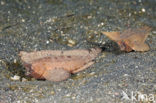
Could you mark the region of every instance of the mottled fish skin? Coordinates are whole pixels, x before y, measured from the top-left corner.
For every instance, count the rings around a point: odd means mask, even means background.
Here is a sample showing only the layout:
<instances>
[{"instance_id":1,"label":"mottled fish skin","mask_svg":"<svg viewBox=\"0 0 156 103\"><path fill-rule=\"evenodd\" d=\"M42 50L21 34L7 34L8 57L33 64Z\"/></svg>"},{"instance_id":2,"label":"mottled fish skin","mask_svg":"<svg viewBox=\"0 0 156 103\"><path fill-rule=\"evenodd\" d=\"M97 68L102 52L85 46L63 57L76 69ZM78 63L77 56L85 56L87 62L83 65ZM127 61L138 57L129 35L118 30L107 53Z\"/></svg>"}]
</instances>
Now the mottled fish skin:
<instances>
[{"instance_id":1,"label":"mottled fish skin","mask_svg":"<svg viewBox=\"0 0 156 103\"><path fill-rule=\"evenodd\" d=\"M87 56L88 54L92 54L90 55L94 54L96 55L101 52L101 49L99 48L92 48L89 50L83 49L67 50L64 51L60 50L45 50L30 52L20 51L19 56L20 56L22 61L26 63L31 64L32 62L32 61L46 57L51 56L63 56L61 55L66 56L64 55L69 56L74 56L72 55L77 56L75 55L80 56ZM93 56L94 58L94 55Z\"/></svg>"},{"instance_id":2,"label":"mottled fish skin","mask_svg":"<svg viewBox=\"0 0 156 103\"><path fill-rule=\"evenodd\" d=\"M99 48L92 48L88 50L66 50L68 51L50 50L41 51L26 53L28 52L20 52L21 59L26 69L29 72L29 76L31 76L37 79L47 79L53 81L59 81L64 80L69 76L68 73L76 73L87 68L94 63L93 61L97 55L101 52L101 49ZM61 72L62 70L62 77L64 74L64 79L63 77L59 80L53 80L52 77L49 76L50 74L46 72L48 71L52 73L52 74L56 72L54 70L60 71ZM54 78L58 78L59 79L59 77L58 77L54 75ZM57 68L63 68L61 69L55 69ZM39 56L39 57L36 56L40 55ZM43 54L46 53L48 54ZM44 55L41 55L42 54Z\"/></svg>"}]
</instances>

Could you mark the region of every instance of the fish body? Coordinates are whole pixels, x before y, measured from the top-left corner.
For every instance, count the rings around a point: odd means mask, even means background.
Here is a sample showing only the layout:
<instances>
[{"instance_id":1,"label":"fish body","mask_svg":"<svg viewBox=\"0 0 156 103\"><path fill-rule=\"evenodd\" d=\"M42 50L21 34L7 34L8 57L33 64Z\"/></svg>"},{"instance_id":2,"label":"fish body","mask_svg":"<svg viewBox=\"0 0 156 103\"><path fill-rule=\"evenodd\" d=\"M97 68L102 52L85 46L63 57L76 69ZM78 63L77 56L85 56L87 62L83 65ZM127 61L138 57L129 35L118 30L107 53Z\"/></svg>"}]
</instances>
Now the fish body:
<instances>
[{"instance_id":1,"label":"fish body","mask_svg":"<svg viewBox=\"0 0 156 103\"><path fill-rule=\"evenodd\" d=\"M78 50L69 50L65 51L55 50L47 50L32 52L28 53L28 52L21 51L19 55L21 56L21 61L22 59L23 64L27 71L27 75L31 76L37 79L46 79L52 81L61 81L66 79L71 75L69 74L73 74L83 70L94 64L94 60L97 55L101 52L101 49L97 48L93 48L89 50L80 49L82 50L76 49Z\"/></svg>"},{"instance_id":2,"label":"fish body","mask_svg":"<svg viewBox=\"0 0 156 103\"><path fill-rule=\"evenodd\" d=\"M122 32L103 32L103 34L104 34L109 37L109 38L117 43L122 51L126 51L129 52L133 50L138 51L148 51L150 49L148 45L145 42L146 39L149 34L149 33L151 30L152 29L146 26L145 26L141 28L130 29L132 28L126 30Z\"/></svg>"}]
</instances>

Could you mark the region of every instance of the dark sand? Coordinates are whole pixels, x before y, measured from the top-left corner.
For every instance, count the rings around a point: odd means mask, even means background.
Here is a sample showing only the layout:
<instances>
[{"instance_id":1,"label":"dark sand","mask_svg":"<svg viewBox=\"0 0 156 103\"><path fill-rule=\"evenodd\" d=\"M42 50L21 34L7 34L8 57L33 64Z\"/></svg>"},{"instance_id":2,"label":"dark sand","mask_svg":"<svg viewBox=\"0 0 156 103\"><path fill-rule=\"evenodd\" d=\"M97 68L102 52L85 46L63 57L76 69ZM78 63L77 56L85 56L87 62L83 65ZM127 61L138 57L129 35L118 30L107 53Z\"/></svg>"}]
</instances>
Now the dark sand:
<instances>
[{"instance_id":1,"label":"dark sand","mask_svg":"<svg viewBox=\"0 0 156 103\"><path fill-rule=\"evenodd\" d=\"M140 102L137 97L141 96L142 94L146 94L148 96L144 102L151 101L150 96L154 96L155 101L156 99L156 26L156 0L119 0L121 1L113 0L30 0L0 0L0 103L74 103L117 103ZM96 60L95 64L86 70L71 76L72 77L65 81L57 83L48 81L35 80L24 75L25 70L20 61L18 54L21 50L25 51L44 50L48 49L52 50L57 49L61 50L96 47L103 47L103 52ZM111 31L124 30L130 27L132 28L141 27L144 25L150 26L152 30L146 41L149 45L151 49L147 52L132 52L128 53L120 52L116 44L101 33L101 31ZM21 79L16 81L10 78L16 75ZM136 98L132 98L132 93L135 92ZM129 97L125 97L127 94Z\"/></svg>"}]
</instances>

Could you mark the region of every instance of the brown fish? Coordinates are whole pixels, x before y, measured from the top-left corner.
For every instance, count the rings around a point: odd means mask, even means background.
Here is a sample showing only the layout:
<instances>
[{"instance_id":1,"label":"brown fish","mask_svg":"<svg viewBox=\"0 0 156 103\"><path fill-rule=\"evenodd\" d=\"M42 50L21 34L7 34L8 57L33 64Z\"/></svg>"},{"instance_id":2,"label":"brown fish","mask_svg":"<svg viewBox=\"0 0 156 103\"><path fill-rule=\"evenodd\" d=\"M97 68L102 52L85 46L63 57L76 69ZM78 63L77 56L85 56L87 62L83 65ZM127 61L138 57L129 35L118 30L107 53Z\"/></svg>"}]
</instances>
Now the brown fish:
<instances>
[{"instance_id":1,"label":"brown fish","mask_svg":"<svg viewBox=\"0 0 156 103\"><path fill-rule=\"evenodd\" d=\"M150 49L148 45L145 42L146 39L149 34L149 33L151 30L152 29L146 26L145 26L141 28L132 29L128 29L122 32L123 33L119 32L101 32L110 38L112 40L116 42L117 42L117 43L122 51L126 51L129 52L133 50L138 51L148 51Z\"/></svg>"},{"instance_id":2,"label":"brown fish","mask_svg":"<svg viewBox=\"0 0 156 103\"><path fill-rule=\"evenodd\" d=\"M55 50L45 50L33 52L28 53L23 51L20 52L21 59L23 63L23 64L26 69L28 73L27 75L31 76L37 79L46 79L52 81L61 81L66 79L71 76L70 75L72 72L73 74L83 70L94 64L94 61L93 61L97 55L101 52L101 49L97 48L93 48L89 50L69 50L65 51Z\"/></svg>"}]
</instances>

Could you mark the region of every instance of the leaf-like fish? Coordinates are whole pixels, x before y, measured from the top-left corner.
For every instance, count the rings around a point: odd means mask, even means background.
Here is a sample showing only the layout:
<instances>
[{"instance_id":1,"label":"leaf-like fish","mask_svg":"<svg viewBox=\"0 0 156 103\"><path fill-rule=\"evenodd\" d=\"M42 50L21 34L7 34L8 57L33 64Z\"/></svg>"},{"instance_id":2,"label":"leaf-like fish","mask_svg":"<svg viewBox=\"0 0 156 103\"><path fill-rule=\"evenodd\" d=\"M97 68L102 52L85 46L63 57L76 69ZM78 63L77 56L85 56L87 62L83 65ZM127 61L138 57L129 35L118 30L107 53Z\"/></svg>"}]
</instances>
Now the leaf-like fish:
<instances>
[{"instance_id":1,"label":"leaf-like fish","mask_svg":"<svg viewBox=\"0 0 156 103\"><path fill-rule=\"evenodd\" d=\"M129 52L133 50L138 51L148 51L150 49L148 45L145 42L146 39L149 34L149 33L151 30L152 29L146 26L145 26L141 28L132 29L128 29L122 32L103 32L103 34L104 34L109 37L109 38L117 43L122 51L126 51Z\"/></svg>"},{"instance_id":2,"label":"leaf-like fish","mask_svg":"<svg viewBox=\"0 0 156 103\"><path fill-rule=\"evenodd\" d=\"M32 52L28 53L23 51L20 52L21 59L23 63L23 64L26 69L28 73L27 75L29 75L37 79L46 79L52 81L61 81L66 79L71 76L69 75L72 73L76 73L85 69L92 65L94 62L95 57L101 52L101 49L97 48L93 48L89 50L82 50L82 49L62 51L58 50L45 50Z\"/></svg>"}]
</instances>

